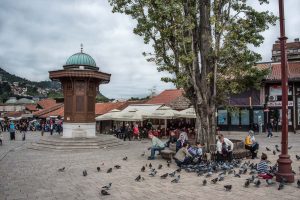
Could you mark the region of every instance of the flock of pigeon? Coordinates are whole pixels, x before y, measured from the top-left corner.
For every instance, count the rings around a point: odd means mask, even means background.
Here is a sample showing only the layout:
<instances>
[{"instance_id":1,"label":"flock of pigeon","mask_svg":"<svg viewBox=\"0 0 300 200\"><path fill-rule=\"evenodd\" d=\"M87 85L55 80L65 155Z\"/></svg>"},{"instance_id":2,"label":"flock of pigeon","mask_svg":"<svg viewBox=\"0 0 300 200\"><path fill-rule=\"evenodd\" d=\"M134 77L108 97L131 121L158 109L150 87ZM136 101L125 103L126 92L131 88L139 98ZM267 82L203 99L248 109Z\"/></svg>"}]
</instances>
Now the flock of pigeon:
<instances>
[{"instance_id":1,"label":"flock of pigeon","mask_svg":"<svg viewBox=\"0 0 300 200\"><path fill-rule=\"evenodd\" d=\"M214 184L224 181L226 177L230 177L240 178L247 175L250 176L245 179L244 187L247 188L251 185L258 188L261 184L263 179L258 178L257 165L248 161L242 162L242 160L233 160L232 162L228 162L204 161L198 164L192 165L184 165L174 171L170 173L165 173L159 176L162 179L166 179L168 176L172 178L171 183L180 183L180 174L183 169L188 173L195 173L199 176L203 176L204 180L202 181L202 185L205 186L209 183ZM158 170L162 169L164 165L158 164L157 171L151 163L150 163L143 166L140 171L143 173L149 172L148 176L153 177L158 176ZM105 196L111 194L107 191L112 188L112 183L109 183L101 188L100 194ZM282 190L285 186L287 182L285 178L281 177L281 181L280 181L278 186L278 190ZM270 173L274 175L277 171L278 167L277 163L270 167ZM271 186L277 184L271 179L265 179L267 186ZM146 180L140 173L135 179L136 182L140 182ZM120 165L116 165L112 168L109 168L105 173L111 173L113 169L119 169L122 167ZM225 191L231 191L233 185L224 185ZM273 150L274 156L277 152L275 151L280 152L278 145L274 145L276 150L277 151ZM65 172L65 167L58 169L59 172ZM86 170L83 170L83 176L87 176L88 174ZM300 180L297 180L297 187L300 188ZM171 161L167 161L167 167L170 167ZM123 158L123 161L127 161L128 157L127 156ZM97 171L100 172L102 168L96 167ZM266 147L266 151L272 151L270 148ZM296 158L299 162L300 156L296 155ZM140 155L145 157L145 152ZM290 145L289 149L293 148ZM294 175L296 173L293 171ZM214 178L212 177L218 175ZM104 163L101 164L104 165ZM299 169L300 172L300 166Z\"/></svg>"}]
</instances>

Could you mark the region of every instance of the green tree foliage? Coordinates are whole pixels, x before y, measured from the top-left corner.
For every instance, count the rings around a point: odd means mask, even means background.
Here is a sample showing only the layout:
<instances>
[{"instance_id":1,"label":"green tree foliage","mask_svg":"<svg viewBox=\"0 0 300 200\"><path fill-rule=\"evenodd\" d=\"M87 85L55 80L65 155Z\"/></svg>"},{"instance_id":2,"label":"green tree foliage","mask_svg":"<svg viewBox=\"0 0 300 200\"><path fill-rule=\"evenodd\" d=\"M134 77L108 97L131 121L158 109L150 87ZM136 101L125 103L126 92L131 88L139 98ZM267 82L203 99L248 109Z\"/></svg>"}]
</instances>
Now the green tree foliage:
<instances>
[{"instance_id":1,"label":"green tree foliage","mask_svg":"<svg viewBox=\"0 0 300 200\"><path fill-rule=\"evenodd\" d=\"M100 103L105 102L109 102L110 100L110 99L106 97L101 93L99 91L99 93L96 97L96 102L100 102L98 103L102 102Z\"/></svg>"},{"instance_id":2,"label":"green tree foliage","mask_svg":"<svg viewBox=\"0 0 300 200\"><path fill-rule=\"evenodd\" d=\"M256 87L266 72L253 67L262 57L250 49L249 47L253 46L257 47L262 43L264 39L261 33L269 28L269 25L274 25L276 21L277 17L267 11L259 12L249 5L246 0L109 0L114 12L124 13L131 16L137 23L133 33L143 37L146 44L152 45L154 51L150 53L144 53L150 62L155 62L158 67L158 71L168 71L173 76L162 78L162 80L168 82L173 82L177 87L181 87L185 90L185 94L191 101L195 109L197 117L198 133L197 132L198 139L209 144L215 142L215 137L216 123L215 114L217 105L223 102L230 93L238 93L250 87ZM268 3L268 0L256 0L260 4Z\"/></svg>"},{"instance_id":3,"label":"green tree foliage","mask_svg":"<svg viewBox=\"0 0 300 200\"><path fill-rule=\"evenodd\" d=\"M62 91L58 92L52 90L48 92L47 97L48 98L55 99L60 98L64 98Z\"/></svg>"},{"instance_id":4,"label":"green tree foliage","mask_svg":"<svg viewBox=\"0 0 300 200\"><path fill-rule=\"evenodd\" d=\"M4 83L0 83L0 103L4 103L5 101L9 99L9 98L12 94L11 89L8 83L6 82L2 82Z\"/></svg>"}]
</instances>

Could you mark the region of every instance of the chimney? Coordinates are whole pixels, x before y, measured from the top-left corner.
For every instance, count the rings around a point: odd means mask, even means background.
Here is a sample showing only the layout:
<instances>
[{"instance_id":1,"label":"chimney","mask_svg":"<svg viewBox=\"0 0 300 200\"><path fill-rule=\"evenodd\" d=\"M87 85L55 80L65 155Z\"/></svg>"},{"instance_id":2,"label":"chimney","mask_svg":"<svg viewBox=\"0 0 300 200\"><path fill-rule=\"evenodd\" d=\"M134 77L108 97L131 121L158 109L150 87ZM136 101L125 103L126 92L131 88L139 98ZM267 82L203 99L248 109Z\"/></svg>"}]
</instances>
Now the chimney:
<instances>
[{"instance_id":1,"label":"chimney","mask_svg":"<svg viewBox=\"0 0 300 200\"><path fill-rule=\"evenodd\" d=\"M295 42L299 42L299 38L295 38L294 40Z\"/></svg>"}]
</instances>

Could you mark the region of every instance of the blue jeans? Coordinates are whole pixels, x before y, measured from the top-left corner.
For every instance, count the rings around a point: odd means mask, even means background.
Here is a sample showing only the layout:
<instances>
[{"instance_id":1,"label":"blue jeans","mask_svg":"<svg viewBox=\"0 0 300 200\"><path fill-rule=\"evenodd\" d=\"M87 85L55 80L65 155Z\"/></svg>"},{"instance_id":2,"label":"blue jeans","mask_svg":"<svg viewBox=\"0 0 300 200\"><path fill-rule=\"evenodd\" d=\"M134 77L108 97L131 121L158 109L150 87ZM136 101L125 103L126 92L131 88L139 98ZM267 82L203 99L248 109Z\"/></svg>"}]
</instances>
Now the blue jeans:
<instances>
[{"instance_id":1,"label":"blue jeans","mask_svg":"<svg viewBox=\"0 0 300 200\"><path fill-rule=\"evenodd\" d=\"M272 137L273 136L272 131L272 129L270 128L268 128L268 133L267 137L270 137L268 136Z\"/></svg>"},{"instance_id":2,"label":"blue jeans","mask_svg":"<svg viewBox=\"0 0 300 200\"><path fill-rule=\"evenodd\" d=\"M151 147L151 153L150 157L153 158L155 157L155 152L157 151L161 152L159 151L164 150L164 147Z\"/></svg>"}]
</instances>

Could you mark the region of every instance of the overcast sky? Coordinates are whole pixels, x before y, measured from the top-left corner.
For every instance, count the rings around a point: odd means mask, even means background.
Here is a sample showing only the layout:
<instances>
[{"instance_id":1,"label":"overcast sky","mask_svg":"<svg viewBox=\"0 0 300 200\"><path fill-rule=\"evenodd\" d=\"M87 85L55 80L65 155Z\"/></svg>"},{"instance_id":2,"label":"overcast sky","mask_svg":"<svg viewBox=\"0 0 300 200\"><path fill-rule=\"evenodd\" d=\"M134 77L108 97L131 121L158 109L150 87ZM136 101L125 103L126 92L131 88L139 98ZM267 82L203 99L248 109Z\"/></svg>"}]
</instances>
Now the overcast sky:
<instances>
[{"instance_id":1,"label":"overcast sky","mask_svg":"<svg viewBox=\"0 0 300 200\"><path fill-rule=\"evenodd\" d=\"M144 45L142 38L133 34L134 21L125 15L111 13L111 7L106 0L0 0L0 66L9 72L34 81L48 80L48 71L61 69L69 56L80 51L80 44L83 43L84 47L84 52L90 54L95 60L101 71L113 74L112 75L110 84L100 86L101 93L110 98L118 98L141 97L149 95L149 89L156 87L158 92L169 88L173 88L172 84L167 84L160 81L161 73L157 72L155 65L147 62L141 52L151 50L149 46ZM285 0L286 20L286 34L290 41L300 37L300 0ZM279 35L279 27L278 23L276 27L272 27L264 33L265 43L255 50L263 55L263 61L270 61L272 45ZM277 0L270 0L270 5L263 8L258 4L254 4L259 9L267 9L278 15Z\"/></svg>"}]
</instances>

